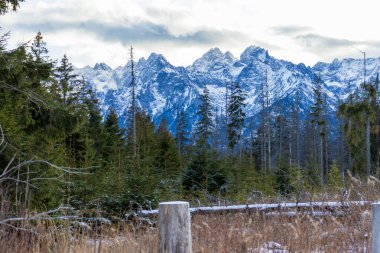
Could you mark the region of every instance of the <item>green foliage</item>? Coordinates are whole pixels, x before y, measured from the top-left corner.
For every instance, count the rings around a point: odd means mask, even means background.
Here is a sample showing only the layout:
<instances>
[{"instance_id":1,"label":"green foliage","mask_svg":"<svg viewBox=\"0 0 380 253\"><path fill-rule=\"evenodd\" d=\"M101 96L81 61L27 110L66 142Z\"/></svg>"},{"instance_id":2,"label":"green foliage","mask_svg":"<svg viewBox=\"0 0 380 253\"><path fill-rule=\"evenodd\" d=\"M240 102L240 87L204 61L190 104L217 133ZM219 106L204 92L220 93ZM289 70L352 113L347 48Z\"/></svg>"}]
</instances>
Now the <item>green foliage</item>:
<instances>
[{"instance_id":1,"label":"green foliage","mask_svg":"<svg viewBox=\"0 0 380 253\"><path fill-rule=\"evenodd\" d=\"M321 186L320 181L320 172L317 166L318 166L315 156L314 157L315 152L310 148L309 153L306 165L303 168L303 173L305 189L310 192L314 192L319 189L320 189Z\"/></svg>"},{"instance_id":2,"label":"green foliage","mask_svg":"<svg viewBox=\"0 0 380 253\"><path fill-rule=\"evenodd\" d=\"M228 106L228 119L229 117L228 126L228 136L229 148L233 150L235 146L241 139L242 129L244 125L245 116L246 116L244 111L245 105L244 101L246 96L242 90L239 83L235 82L231 88L231 93Z\"/></svg>"},{"instance_id":3,"label":"green foliage","mask_svg":"<svg viewBox=\"0 0 380 253\"><path fill-rule=\"evenodd\" d=\"M19 7L19 4L22 2L24 2L24 0L0 0L0 15L2 15L6 13L10 10L16 11Z\"/></svg>"},{"instance_id":4,"label":"green foliage","mask_svg":"<svg viewBox=\"0 0 380 253\"><path fill-rule=\"evenodd\" d=\"M55 76L58 82L57 85L53 86L51 92L56 95L63 105L72 105L76 101L77 101L79 89L77 87L78 82L77 75L73 73L74 70L72 65L65 54L62 59L59 66L56 69Z\"/></svg>"},{"instance_id":5,"label":"green foliage","mask_svg":"<svg viewBox=\"0 0 380 253\"><path fill-rule=\"evenodd\" d=\"M251 166L248 160L244 153L242 159L235 157L231 157L225 158L221 160L221 165L222 171L226 178L226 182L223 186L225 193L228 198L239 200L239 202L245 202L247 197L253 189L257 189L257 181L255 180L257 176L254 170Z\"/></svg>"},{"instance_id":6,"label":"green foliage","mask_svg":"<svg viewBox=\"0 0 380 253\"><path fill-rule=\"evenodd\" d=\"M304 179L301 170L298 166L291 166L289 171L292 179L291 182L291 188L294 195L296 196L297 200L298 200L300 195L304 190Z\"/></svg>"},{"instance_id":7,"label":"green foliage","mask_svg":"<svg viewBox=\"0 0 380 253\"><path fill-rule=\"evenodd\" d=\"M199 115L199 120L196 127L197 141L200 144L205 145L209 145L210 138L213 130L214 125L212 119L213 114L212 113L211 101L210 100L209 91L205 85L205 87L200 98L200 104L197 113L198 117Z\"/></svg>"},{"instance_id":8,"label":"green foliage","mask_svg":"<svg viewBox=\"0 0 380 253\"><path fill-rule=\"evenodd\" d=\"M376 121L376 110L378 110L376 103L376 88L371 84L363 84L362 86L365 96L363 97L359 96L358 92L350 95L347 102L343 103L339 106L338 115L344 119L344 132L346 136L350 151L350 155L353 162L352 169L353 175L362 175L366 174L365 168L366 160L365 151L367 150L366 143L367 120L372 123ZM373 144L376 139L372 139Z\"/></svg>"},{"instance_id":9,"label":"green foliage","mask_svg":"<svg viewBox=\"0 0 380 253\"><path fill-rule=\"evenodd\" d=\"M254 174L253 181L253 185L252 189L257 192L261 193L260 197L268 196L272 196L276 194L275 189L276 180L274 175L270 173L265 173L257 172Z\"/></svg>"},{"instance_id":10,"label":"green foliage","mask_svg":"<svg viewBox=\"0 0 380 253\"><path fill-rule=\"evenodd\" d=\"M335 162L331 165L327 178L327 184L330 190L335 191L341 190L343 186L343 184L340 171Z\"/></svg>"},{"instance_id":11,"label":"green foliage","mask_svg":"<svg viewBox=\"0 0 380 253\"><path fill-rule=\"evenodd\" d=\"M156 150L155 167L158 172L162 178L169 179L169 178L174 179L179 178L181 172L180 169L180 160L178 151L176 147L174 139L170 133L167 128L167 124L165 119L163 119L158 128L155 134Z\"/></svg>"},{"instance_id":12,"label":"green foliage","mask_svg":"<svg viewBox=\"0 0 380 253\"><path fill-rule=\"evenodd\" d=\"M176 141L178 149L180 153L181 154L185 154L187 147L189 139L189 135L188 130L187 132L188 126L186 120L184 111L181 111L178 116L178 120L176 128Z\"/></svg>"},{"instance_id":13,"label":"green foliage","mask_svg":"<svg viewBox=\"0 0 380 253\"><path fill-rule=\"evenodd\" d=\"M290 168L284 163L280 163L278 168L274 171L275 179L276 185L275 183L275 188L278 193L282 195L290 195L292 192L291 181Z\"/></svg>"},{"instance_id":14,"label":"green foliage","mask_svg":"<svg viewBox=\"0 0 380 253\"><path fill-rule=\"evenodd\" d=\"M185 170L183 178L183 185L184 189L190 192L217 192L222 188L220 187L226 183L226 178L221 168L220 162L216 159L216 155L214 151L210 151L209 149L205 149L201 146L197 146L193 152L190 157L190 161Z\"/></svg>"}]
</instances>

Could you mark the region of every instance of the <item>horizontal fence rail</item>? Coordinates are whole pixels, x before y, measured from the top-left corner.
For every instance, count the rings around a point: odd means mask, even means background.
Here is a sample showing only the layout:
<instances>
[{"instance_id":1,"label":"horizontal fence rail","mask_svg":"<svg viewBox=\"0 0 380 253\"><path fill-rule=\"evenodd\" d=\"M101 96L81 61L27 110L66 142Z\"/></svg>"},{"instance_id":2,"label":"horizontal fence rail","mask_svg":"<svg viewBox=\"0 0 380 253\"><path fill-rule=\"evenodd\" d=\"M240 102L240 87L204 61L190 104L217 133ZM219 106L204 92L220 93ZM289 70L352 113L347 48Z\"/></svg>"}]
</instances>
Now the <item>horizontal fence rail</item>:
<instances>
[{"instance_id":1,"label":"horizontal fence rail","mask_svg":"<svg viewBox=\"0 0 380 253\"><path fill-rule=\"evenodd\" d=\"M208 213L227 212L229 211L234 212L245 211L249 210L256 211L266 211L290 209L300 209L304 210L317 209L329 209L333 210L339 208L347 207L352 206L363 206L372 204L372 201L347 201L343 202L320 202L284 203L259 204L241 205L219 206L207 206L195 207L189 208L190 213ZM139 214L146 215L155 215L159 213L158 209L153 210L141 210Z\"/></svg>"}]
</instances>

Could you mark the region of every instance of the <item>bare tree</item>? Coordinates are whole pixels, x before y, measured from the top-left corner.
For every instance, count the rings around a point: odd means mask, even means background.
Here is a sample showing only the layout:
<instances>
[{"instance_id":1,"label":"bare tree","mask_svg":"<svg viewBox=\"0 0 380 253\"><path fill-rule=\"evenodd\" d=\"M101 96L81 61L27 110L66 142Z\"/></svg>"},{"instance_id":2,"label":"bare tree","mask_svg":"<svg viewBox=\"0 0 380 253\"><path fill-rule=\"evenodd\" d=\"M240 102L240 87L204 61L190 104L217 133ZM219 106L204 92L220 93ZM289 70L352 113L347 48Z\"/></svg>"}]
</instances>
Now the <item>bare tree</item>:
<instances>
[{"instance_id":1,"label":"bare tree","mask_svg":"<svg viewBox=\"0 0 380 253\"><path fill-rule=\"evenodd\" d=\"M13 191L11 187L15 184L15 200L19 202L21 201L19 185L25 185L25 196L24 203L28 202L29 188L38 189L38 182L46 180L53 180L65 183L65 176L71 174L83 175L88 174L85 169L65 167L56 165L46 160L38 158L33 158L21 160L20 155L21 151L16 150L0 173L0 192L1 196L0 219L0 225L4 225L10 227L12 227L23 230L9 223L16 221L21 220L26 218L8 218L8 211L10 211L9 199L9 195ZM46 171L40 170L29 170L35 165L42 165L40 164L46 165L50 168L54 169L57 172L55 176L50 177L46 176ZM11 144L6 141L2 126L0 125L0 154L2 154L8 146L14 148ZM19 215L26 215L27 204L25 205L23 210L17 210ZM26 172L21 169L27 168ZM39 215L35 215L34 219ZM30 216L29 219L33 219Z\"/></svg>"},{"instance_id":2,"label":"bare tree","mask_svg":"<svg viewBox=\"0 0 380 253\"><path fill-rule=\"evenodd\" d=\"M131 70L130 75L131 73L131 81L130 85L132 90L132 100L131 104L132 116L132 123L133 149L133 157L136 157L137 153L137 149L136 147L137 143L136 130L136 79L134 65L134 59L133 48L131 45L130 50L130 54Z\"/></svg>"}]
</instances>

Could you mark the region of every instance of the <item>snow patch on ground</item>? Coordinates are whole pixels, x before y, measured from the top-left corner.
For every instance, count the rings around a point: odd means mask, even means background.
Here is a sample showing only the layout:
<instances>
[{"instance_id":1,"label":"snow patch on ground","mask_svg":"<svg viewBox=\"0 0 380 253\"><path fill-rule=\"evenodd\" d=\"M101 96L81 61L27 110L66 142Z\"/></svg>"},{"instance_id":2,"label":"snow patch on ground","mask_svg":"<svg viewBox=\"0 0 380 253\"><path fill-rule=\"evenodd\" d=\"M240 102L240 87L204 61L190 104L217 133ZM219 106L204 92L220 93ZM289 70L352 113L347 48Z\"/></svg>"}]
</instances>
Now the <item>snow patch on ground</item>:
<instances>
[{"instance_id":1,"label":"snow patch on ground","mask_svg":"<svg viewBox=\"0 0 380 253\"><path fill-rule=\"evenodd\" d=\"M289 251L285 247L278 243L273 241L268 241L270 242L265 243L262 247L253 249L253 248L248 249L247 252L248 253L289 253Z\"/></svg>"}]
</instances>

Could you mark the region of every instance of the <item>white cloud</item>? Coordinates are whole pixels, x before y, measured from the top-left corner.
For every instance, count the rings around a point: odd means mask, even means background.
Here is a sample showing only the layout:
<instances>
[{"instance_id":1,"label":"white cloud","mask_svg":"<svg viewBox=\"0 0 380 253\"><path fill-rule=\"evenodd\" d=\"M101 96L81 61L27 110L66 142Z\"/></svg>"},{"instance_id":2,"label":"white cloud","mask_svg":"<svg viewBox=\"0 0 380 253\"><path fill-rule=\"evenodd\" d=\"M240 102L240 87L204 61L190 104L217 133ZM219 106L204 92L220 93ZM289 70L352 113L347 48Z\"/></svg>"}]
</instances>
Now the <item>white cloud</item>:
<instances>
[{"instance_id":1,"label":"white cloud","mask_svg":"<svg viewBox=\"0 0 380 253\"><path fill-rule=\"evenodd\" d=\"M336 57L361 57L353 46L366 50L368 55L374 57L380 56L377 22L377 12L379 5L376 0L349 1L339 0L321 0L317 1L293 0L282 1L276 0L159 0L155 1L147 0L94 0L90 1L80 0L27 0L18 12L0 16L0 23L4 31L12 30L11 42L13 46L22 41L31 40L39 29L43 33L48 44L52 57L60 58L65 52L76 66L91 65L101 61L106 62L113 67L126 64L128 45L134 44L137 57L147 57L152 51L164 54L170 62L176 65L189 65L211 47L219 47L224 51L229 50L237 57L248 45L256 44L269 50L272 55L292 61L313 64L317 61L329 61Z\"/></svg>"}]
</instances>

